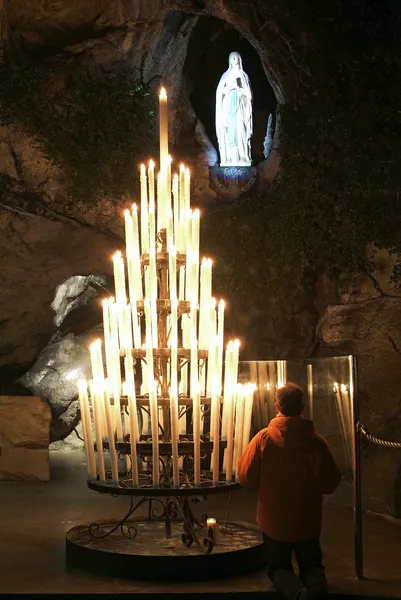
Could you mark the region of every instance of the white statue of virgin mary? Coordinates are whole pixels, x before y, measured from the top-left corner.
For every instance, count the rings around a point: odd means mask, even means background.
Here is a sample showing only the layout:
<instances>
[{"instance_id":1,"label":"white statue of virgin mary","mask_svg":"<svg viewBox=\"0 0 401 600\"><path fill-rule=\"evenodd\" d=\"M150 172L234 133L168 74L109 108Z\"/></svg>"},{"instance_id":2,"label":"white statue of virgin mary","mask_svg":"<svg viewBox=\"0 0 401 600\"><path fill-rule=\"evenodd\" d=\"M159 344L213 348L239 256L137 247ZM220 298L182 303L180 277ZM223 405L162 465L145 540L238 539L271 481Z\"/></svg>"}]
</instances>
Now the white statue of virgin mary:
<instances>
[{"instance_id":1,"label":"white statue of virgin mary","mask_svg":"<svg viewBox=\"0 0 401 600\"><path fill-rule=\"evenodd\" d=\"M229 69L222 75L216 91L216 130L221 159L220 166L248 166L252 165L251 156L251 147L250 142L253 130L252 117L252 93L248 76L243 70L241 55L237 52L232 52L229 56Z\"/></svg>"}]
</instances>

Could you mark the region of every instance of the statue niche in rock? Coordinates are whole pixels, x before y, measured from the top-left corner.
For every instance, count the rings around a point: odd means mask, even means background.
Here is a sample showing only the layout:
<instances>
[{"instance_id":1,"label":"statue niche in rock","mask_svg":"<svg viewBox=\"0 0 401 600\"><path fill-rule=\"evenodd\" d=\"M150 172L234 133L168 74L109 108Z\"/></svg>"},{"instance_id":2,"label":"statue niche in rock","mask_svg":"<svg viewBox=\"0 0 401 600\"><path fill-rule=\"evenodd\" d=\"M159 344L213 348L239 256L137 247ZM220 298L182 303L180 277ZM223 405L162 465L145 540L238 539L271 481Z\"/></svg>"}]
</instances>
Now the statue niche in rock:
<instances>
[{"instance_id":1,"label":"statue niche in rock","mask_svg":"<svg viewBox=\"0 0 401 600\"><path fill-rule=\"evenodd\" d=\"M232 52L229 57L229 68L222 76L218 85L216 95L216 131L220 154L220 167L236 167L251 166L251 138L253 130L252 111L252 93L248 76L243 70L241 55L237 52Z\"/></svg>"}]
</instances>

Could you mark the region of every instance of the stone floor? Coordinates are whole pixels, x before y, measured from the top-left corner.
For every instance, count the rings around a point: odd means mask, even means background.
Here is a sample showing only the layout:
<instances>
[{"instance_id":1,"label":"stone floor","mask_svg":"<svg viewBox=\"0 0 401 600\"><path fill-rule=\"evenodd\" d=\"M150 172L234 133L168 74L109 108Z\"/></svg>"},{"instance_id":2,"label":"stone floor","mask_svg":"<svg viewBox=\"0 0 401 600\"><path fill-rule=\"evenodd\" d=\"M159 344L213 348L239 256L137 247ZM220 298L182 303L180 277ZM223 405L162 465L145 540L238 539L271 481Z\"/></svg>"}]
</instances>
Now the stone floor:
<instances>
[{"instance_id":1,"label":"stone floor","mask_svg":"<svg viewBox=\"0 0 401 600\"><path fill-rule=\"evenodd\" d=\"M67 593L72 594L95 593L115 593L160 595L227 594L263 595L270 592L275 597L263 571L245 577L193 583L155 583L103 577L65 569L65 534L73 526L94 520L121 516L127 508L127 499L100 495L86 488L86 475L83 454L52 452L51 457L52 480L46 484L1 483L0 491L0 594L27 593ZM341 594L381 598L401 598L401 523L373 515L364 515L364 531L365 575L368 579L359 582L354 576L352 511L326 505L324 517L323 547L327 574L333 598ZM254 522L255 496L240 490L233 496L231 519ZM203 509L211 516L223 519L226 511L225 499L221 496L208 501Z\"/></svg>"}]
</instances>

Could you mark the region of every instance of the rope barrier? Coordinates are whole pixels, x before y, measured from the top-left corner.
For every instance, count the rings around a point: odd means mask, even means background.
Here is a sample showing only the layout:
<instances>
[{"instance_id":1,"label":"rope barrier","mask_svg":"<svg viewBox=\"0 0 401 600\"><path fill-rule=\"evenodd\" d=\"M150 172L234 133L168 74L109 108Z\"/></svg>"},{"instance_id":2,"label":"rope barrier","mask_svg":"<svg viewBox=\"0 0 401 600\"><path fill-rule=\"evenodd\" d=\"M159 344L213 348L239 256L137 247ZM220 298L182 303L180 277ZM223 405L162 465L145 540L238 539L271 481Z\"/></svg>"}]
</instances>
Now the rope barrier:
<instances>
[{"instance_id":1,"label":"rope barrier","mask_svg":"<svg viewBox=\"0 0 401 600\"><path fill-rule=\"evenodd\" d=\"M357 429L371 442L377 445L393 448L401 448L401 442L393 442L380 439L372 435L362 424L358 422L357 425Z\"/></svg>"}]
</instances>

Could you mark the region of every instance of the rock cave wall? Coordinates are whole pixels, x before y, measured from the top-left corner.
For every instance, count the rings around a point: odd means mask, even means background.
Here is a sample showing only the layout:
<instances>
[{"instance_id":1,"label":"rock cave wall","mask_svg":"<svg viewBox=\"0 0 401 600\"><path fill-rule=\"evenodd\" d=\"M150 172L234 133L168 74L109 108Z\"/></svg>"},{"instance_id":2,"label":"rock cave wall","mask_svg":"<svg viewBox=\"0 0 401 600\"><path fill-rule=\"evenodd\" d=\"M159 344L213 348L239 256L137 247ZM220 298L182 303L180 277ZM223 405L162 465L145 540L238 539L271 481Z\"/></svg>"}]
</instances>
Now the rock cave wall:
<instances>
[{"instance_id":1,"label":"rock cave wall","mask_svg":"<svg viewBox=\"0 0 401 600\"><path fill-rule=\"evenodd\" d=\"M242 2L180 0L165 2L161 0L111 2L91 0L77 2L17 0L8 3L2 0L0 4L0 23L1 47L12 42L22 50L57 58L61 81L65 71L84 64L89 69L107 67L122 59L129 61L145 81L152 82L155 91L162 81L168 86L170 97L171 143L178 159L185 158L196 168L194 195L199 203L209 196L208 167L214 150L192 106L183 73L189 39L199 17L206 16L221 19L231 25L247 39L257 51L279 106L292 101L296 80L276 50L276 32L260 21L256 2L254 11L247 10ZM52 164L17 125L0 127L0 162L3 170L13 181L12 189L0 190L0 368L29 368L48 343L58 344L60 340L51 306L57 287L73 275L110 274L110 255L122 239L121 200L105 198L92 205L66 200L64 172ZM345 284L346 293L322 274L313 293L304 293L278 301L273 292L265 307L256 307L247 315L233 315L231 327L240 331L248 343L246 358L282 358L356 353L360 358L361 419L368 428L385 438L401 439L399 376L401 361L401 293L391 284L392 257L386 252L370 248L376 267L372 274L359 276ZM399 458L397 451L367 446L364 452L364 485L365 507L400 516ZM54 410L53 439L64 438L78 421L75 398L67 397ZM272 180L278 173L278 126L274 148L262 171ZM63 334L85 335L74 319L63 329ZM69 343L63 350L68 357Z\"/></svg>"}]
</instances>

